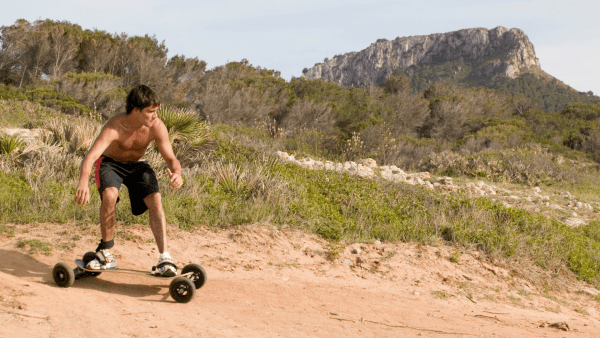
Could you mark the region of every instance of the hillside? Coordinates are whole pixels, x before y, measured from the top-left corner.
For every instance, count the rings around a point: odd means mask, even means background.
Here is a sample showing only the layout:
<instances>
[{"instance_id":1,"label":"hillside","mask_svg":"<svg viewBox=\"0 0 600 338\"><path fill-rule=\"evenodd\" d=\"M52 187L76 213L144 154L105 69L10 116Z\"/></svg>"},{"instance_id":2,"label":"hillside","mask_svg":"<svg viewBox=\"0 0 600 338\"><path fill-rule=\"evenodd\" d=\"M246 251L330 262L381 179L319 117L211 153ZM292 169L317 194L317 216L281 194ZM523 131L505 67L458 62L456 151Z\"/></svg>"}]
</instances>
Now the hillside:
<instances>
[{"instance_id":1,"label":"hillside","mask_svg":"<svg viewBox=\"0 0 600 338\"><path fill-rule=\"evenodd\" d=\"M532 44L524 32L515 28L509 30L503 27L497 27L490 30L482 28L465 29L453 32L433 34L424 36L399 37L393 40L380 39L363 50L338 55L303 70L303 76L309 79L321 79L345 86L361 86L370 83L380 84L392 75L407 75L412 78L414 90L421 92L436 82L468 88L481 86L512 95L522 95L536 101L548 112L561 111L567 104L575 102L596 103L600 102L600 98L589 93L578 92L543 71Z\"/></svg>"}]
</instances>

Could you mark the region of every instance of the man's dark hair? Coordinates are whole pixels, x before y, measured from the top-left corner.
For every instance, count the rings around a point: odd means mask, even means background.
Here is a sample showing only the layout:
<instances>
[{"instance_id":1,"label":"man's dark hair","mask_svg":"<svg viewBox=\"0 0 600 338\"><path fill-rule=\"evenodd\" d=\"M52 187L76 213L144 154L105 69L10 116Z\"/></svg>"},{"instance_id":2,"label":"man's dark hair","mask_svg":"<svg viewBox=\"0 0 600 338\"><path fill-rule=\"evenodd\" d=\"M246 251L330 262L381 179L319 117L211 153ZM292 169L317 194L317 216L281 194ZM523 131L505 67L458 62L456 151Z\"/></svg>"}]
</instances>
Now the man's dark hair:
<instances>
[{"instance_id":1,"label":"man's dark hair","mask_svg":"<svg viewBox=\"0 0 600 338\"><path fill-rule=\"evenodd\" d=\"M160 101L157 95L152 89L145 85L138 85L132 89L129 93L127 97L126 104L126 113L129 114L136 108L142 110L147 107L160 105Z\"/></svg>"}]
</instances>

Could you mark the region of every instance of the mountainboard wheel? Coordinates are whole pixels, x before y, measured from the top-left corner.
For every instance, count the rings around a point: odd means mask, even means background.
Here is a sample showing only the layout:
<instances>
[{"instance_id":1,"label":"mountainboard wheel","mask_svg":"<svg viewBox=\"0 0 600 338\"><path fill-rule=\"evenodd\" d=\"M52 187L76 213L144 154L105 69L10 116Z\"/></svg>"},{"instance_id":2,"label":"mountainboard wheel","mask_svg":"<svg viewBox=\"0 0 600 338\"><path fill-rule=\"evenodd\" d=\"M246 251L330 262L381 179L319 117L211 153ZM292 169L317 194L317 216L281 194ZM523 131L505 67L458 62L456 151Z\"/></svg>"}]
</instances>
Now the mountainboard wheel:
<instances>
[{"instance_id":1,"label":"mountainboard wheel","mask_svg":"<svg viewBox=\"0 0 600 338\"><path fill-rule=\"evenodd\" d=\"M196 288L197 289L201 288L205 283L207 278L207 275L205 271L200 265L196 264L188 264L182 269L181 273L182 275L191 272L193 274L187 277L192 280Z\"/></svg>"},{"instance_id":2,"label":"mountainboard wheel","mask_svg":"<svg viewBox=\"0 0 600 338\"><path fill-rule=\"evenodd\" d=\"M84 266L87 266L88 263L96 258L96 253L92 251L88 252L86 252L82 258L83 263L84 261ZM101 274L101 272L92 272L84 271L86 276L90 276L95 277Z\"/></svg>"},{"instance_id":3,"label":"mountainboard wheel","mask_svg":"<svg viewBox=\"0 0 600 338\"><path fill-rule=\"evenodd\" d=\"M52 273L54 280L56 284L62 287L69 287L73 285L75 279L74 272L68 264L64 262L58 262L54 267Z\"/></svg>"},{"instance_id":4,"label":"mountainboard wheel","mask_svg":"<svg viewBox=\"0 0 600 338\"><path fill-rule=\"evenodd\" d=\"M175 277L171 283L170 282L169 292L171 296L176 302L181 303L186 303L190 302L193 298L195 294L196 289L194 283L190 279L183 276Z\"/></svg>"}]
</instances>

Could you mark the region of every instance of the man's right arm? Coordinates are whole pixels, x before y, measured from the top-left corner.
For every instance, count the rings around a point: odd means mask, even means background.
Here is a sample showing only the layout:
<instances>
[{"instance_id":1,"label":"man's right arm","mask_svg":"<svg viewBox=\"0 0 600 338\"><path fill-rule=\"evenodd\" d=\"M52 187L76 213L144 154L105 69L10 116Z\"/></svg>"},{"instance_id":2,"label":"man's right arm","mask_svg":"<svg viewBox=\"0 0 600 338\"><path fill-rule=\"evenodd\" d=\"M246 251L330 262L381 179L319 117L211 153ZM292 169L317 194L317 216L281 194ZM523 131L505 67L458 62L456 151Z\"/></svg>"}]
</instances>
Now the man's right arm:
<instances>
[{"instance_id":1,"label":"man's right arm","mask_svg":"<svg viewBox=\"0 0 600 338\"><path fill-rule=\"evenodd\" d=\"M90 150L82 162L80 170L81 170L79 183L75 195L75 202L79 205L85 205L89 203L90 197L88 183L94 162L98 159L112 142L118 138L118 134L116 130L107 125L102 130L100 134L94 142Z\"/></svg>"}]
</instances>

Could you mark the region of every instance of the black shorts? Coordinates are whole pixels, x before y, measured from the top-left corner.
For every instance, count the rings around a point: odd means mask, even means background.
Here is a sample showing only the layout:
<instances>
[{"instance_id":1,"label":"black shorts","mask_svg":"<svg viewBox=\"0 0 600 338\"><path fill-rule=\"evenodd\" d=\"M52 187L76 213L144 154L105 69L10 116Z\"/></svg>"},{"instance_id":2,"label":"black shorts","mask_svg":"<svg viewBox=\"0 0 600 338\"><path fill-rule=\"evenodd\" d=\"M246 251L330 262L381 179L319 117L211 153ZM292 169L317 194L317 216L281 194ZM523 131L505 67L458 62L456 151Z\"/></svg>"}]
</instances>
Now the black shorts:
<instances>
[{"instance_id":1,"label":"black shorts","mask_svg":"<svg viewBox=\"0 0 600 338\"><path fill-rule=\"evenodd\" d=\"M159 187L155 172L146 161L125 162L115 160L109 157L102 156L96 161L95 176L96 184L101 197L104 189L111 187L120 188L122 183L128 188L132 212L136 216L144 213L148 209L143 199L153 193L159 193Z\"/></svg>"}]
</instances>

